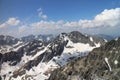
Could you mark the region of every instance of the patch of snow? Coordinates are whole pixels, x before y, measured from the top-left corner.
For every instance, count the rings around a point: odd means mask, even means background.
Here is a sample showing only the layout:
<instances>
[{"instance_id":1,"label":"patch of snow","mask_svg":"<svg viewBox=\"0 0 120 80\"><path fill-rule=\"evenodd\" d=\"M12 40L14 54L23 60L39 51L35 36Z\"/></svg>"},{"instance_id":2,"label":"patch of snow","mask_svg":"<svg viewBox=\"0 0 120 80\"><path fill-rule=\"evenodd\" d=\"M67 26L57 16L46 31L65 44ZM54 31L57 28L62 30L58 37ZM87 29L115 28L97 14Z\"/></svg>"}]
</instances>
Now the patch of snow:
<instances>
[{"instance_id":1,"label":"patch of snow","mask_svg":"<svg viewBox=\"0 0 120 80\"><path fill-rule=\"evenodd\" d=\"M114 50L117 48L113 47L113 51Z\"/></svg>"},{"instance_id":2,"label":"patch of snow","mask_svg":"<svg viewBox=\"0 0 120 80\"><path fill-rule=\"evenodd\" d=\"M115 53L118 53L118 51L115 51Z\"/></svg>"},{"instance_id":3,"label":"patch of snow","mask_svg":"<svg viewBox=\"0 0 120 80\"><path fill-rule=\"evenodd\" d=\"M102 45L99 43L95 43L96 48L97 47L100 47Z\"/></svg>"},{"instance_id":4,"label":"patch of snow","mask_svg":"<svg viewBox=\"0 0 120 80\"><path fill-rule=\"evenodd\" d=\"M23 44L23 42L19 41L17 44L13 45L13 50L11 51L16 51L20 49L22 47L28 44L28 43Z\"/></svg>"},{"instance_id":5,"label":"patch of snow","mask_svg":"<svg viewBox=\"0 0 120 80\"><path fill-rule=\"evenodd\" d=\"M43 39L39 39L39 41L43 41Z\"/></svg>"},{"instance_id":6,"label":"patch of snow","mask_svg":"<svg viewBox=\"0 0 120 80\"><path fill-rule=\"evenodd\" d=\"M4 54L11 51L12 47L13 46L3 45L5 46L1 46L0 49L0 53Z\"/></svg>"},{"instance_id":7,"label":"patch of snow","mask_svg":"<svg viewBox=\"0 0 120 80\"><path fill-rule=\"evenodd\" d=\"M33 60L38 56L47 50L47 46L46 48L36 53L31 59L32 60Z\"/></svg>"},{"instance_id":8,"label":"patch of snow","mask_svg":"<svg viewBox=\"0 0 120 80\"><path fill-rule=\"evenodd\" d=\"M38 44L42 46L43 44L44 43L40 43Z\"/></svg>"},{"instance_id":9,"label":"patch of snow","mask_svg":"<svg viewBox=\"0 0 120 80\"><path fill-rule=\"evenodd\" d=\"M24 75L20 76L18 76L15 78L12 77L11 80L21 80L21 79ZM5 79L8 80L10 79ZM24 78L24 80L25 80L25 79Z\"/></svg>"},{"instance_id":10,"label":"patch of snow","mask_svg":"<svg viewBox=\"0 0 120 80\"><path fill-rule=\"evenodd\" d=\"M118 36L115 40L116 42L118 40Z\"/></svg>"},{"instance_id":11,"label":"patch of snow","mask_svg":"<svg viewBox=\"0 0 120 80\"><path fill-rule=\"evenodd\" d=\"M34 77L35 80L47 80L49 78L44 75L40 74Z\"/></svg>"},{"instance_id":12,"label":"patch of snow","mask_svg":"<svg viewBox=\"0 0 120 80\"><path fill-rule=\"evenodd\" d=\"M16 70L16 69L20 69L19 68L18 66L10 66L9 63L11 62L4 62L1 67L1 71L0 75L7 74L5 75L9 75L9 72L12 72Z\"/></svg>"},{"instance_id":13,"label":"patch of snow","mask_svg":"<svg viewBox=\"0 0 120 80\"><path fill-rule=\"evenodd\" d=\"M24 45L22 45L18 46L18 47L13 49L13 51L17 51Z\"/></svg>"},{"instance_id":14,"label":"patch of snow","mask_svg":"<svg viewBox=\"0 0 120 80\"><path fill-rule=\"evenodd\" d=\"M109 42L105 39L104 40L105 42Z\"/></svg>"},{"instance_id":15,"label":"patch of snow","mask_svg":"<svg viewBox=\"0 0 120 80\"><path fill-rule=\"evenodd\" d=\"M73 43L73 42L69 40L69 42L68 43L64 49L63 53L69 53L82 52L90 51L94 48L96 48L89 45L90 44L78 43ZM74 48L66 48L70 46L71 46Z\"/></svg>"},{"instance_id":16,"label":"patch of snow","mask_svg":"<svg viewBox=\"0 0 120 80\"><path fill-rule=\"evenodd\" d=\"M64 41L66 41L70 39L66 36L64 36Z\"/></svg>"},{"instance_id":17,"label":"patch of snow","mask_svg":"<svg viewBox=\"0 0 120 80\"><path fill-rule=\"evenodd\" d=\"M50 41L50 37L47 37L47 41Z\"/></svg>"},{"instance_id":18,"label":"patch of snow","mask_svg":"<svg viewBox=\"0 0 120 80\"><path fill-rule=\"evenodd\" d=\"M108 66L110 71L112 71L112 69L108 61L108 58L106 57L104 58L106 63L107 63Z\"/></svg>"},{"instance_id":19,"label":"patch of snow","mask_svg":"<svg viewBox=\"0 0 120 80\"><path fill-rule=\"evenodd\" d=\"M68 63L70 59L84 56L88 55L89 52L97 46L90 46L89 44L79 43L74 43L68 38L64 39L69 41L68 42L66 46L65 48L64 46L64 50L62 54L60 55L62 56L57 56L53 58L58 65L62 66ZM98 45L100 44L95 44Z\"/></svg>"},{"instance_id":20,"label":"patch of snow","mask_svg":"<svg viewBox=\"0 0 120 80\"><path fill-rule=\"evenodd\" d=\"M24 43L22 41L18 41L15 45L12 46L17 46L21 44L22 43Z\"/></svg>"},{"instance_id":21,"label":"patch of snow","mask_svg":"<svg viewBox=\"0 0 120 80\"><path fill-rule=\"evenodd\" d=\"M113 50L109 51L111 53L114 51L111 51Z\"/></svg>"},{"instance_id":22,"label":"patch of snow","mask_svg":"<svg viewBox=\"0 0 120 80\"><path fill-rule=\"evenodd\" d=\"M27 56L25 53L24 55L21 59L20 64L23 64L27 62L31 59L31 56Z\"/></svg>"},{"instance_id":23,"label":"patch of snow","mask_svg":"<svg viewBox=\"0 0 120 80\"><path fill-rule=\"evenodd\" d=\"M91 37L90 36L90 41L94 42L93 41L93 38Z\"/></svg>"},{"instance_id":24,"label":"patch of snow","mask_svg":"<svg viewBox=\"0 0 120 80\"><path fill-rule=\"evenodd\" d=\"M115 65L119 63L118 62L116 59L114 62Z\"/></svg>"}]
</instances>

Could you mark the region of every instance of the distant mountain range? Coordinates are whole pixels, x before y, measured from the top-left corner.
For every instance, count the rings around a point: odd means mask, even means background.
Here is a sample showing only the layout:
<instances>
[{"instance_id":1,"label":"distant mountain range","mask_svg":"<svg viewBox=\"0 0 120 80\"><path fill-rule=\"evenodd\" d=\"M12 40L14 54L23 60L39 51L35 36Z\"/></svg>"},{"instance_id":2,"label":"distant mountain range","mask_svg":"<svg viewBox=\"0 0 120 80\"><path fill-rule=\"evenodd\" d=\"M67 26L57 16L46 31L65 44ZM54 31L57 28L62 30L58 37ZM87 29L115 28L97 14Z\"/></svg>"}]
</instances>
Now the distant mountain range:
<instances>
[{"instance_id":1,"label":"distant mountain range","mask_svg":"<svg viewBox=\"0 0 120 80\"><path fill-rule=\"evenodd\" d=\"M103 34L95 34L97 35L92 35L94 36L103 38L109 41L115 38L112 36L107 35Z\"/></svg>"},{"instance_id":2,"label":"distant mountain range","mask_svg":"<svg viewBox=\"0 0 120 80\"><path fill-rule=\"evenodd\" d=\"M104 55L100 52L101 48L105 48L105 50L110 48L109 45L106 49L106 45L109 44L114 44L115 41L111 42L108 42L108 40L103 38L99 36L95 36L85 35L77 31L72 31L74 32L66 33L62 33L55 37L56 36L50 35L36 35L38 36L32 35L20 38L13 38L15 37L1 35L0 38L0 62L1 70L0 74L1 76L0 78L3 80L44 80L49 78L50 80L67 80L68 78L68 74L66 74L66 69L70 72L71 78L72 80L73 75L76 74L75 76L79 74L78 73L80 73L80 70L77 71L79 72L76 72L77 65L77 61L80 61L81 66L85 67L89 64L90 64L91 67L97 65L97 63L93 64L92 63L92 61L97 61L97 58L99 57L94 56L89 58L89 54L90 55L95 52L93 51L98 51L99 54L96 53L96 55L103 56L107 54L104 54ZM74 65L75 64L76 66L75 70L74 72L74 67L72 72L69 71ZM93 60L89 63L85 63L85 61L83 60L85 57L85 60ZM108 67L110 66L106 65L107 68L110 68ZM80 78L83 79L84 75ZM106 58L105 56L105 59L109 59L108 57ZM100 62L102 62L98 60L98 64ZM67 69L69 67L70 65L70 69ZM85 69L90 69L88 68L90 67L86 68ZM88 58L90 59L86 59L86 57ZM100 58L101 60L104 58ZM78 68L79 69L83 69L82 68ZM100 47L100 50L99 49L98 47ZM106 62L105 62L105 63L109 64ZM58 72L58 73L56 72L57 70ZM61 73L62 71L63 73L63 74ZM83 74L82 71L81 74ZM85 71L84 69L82 70ZM54 75L56 74L57 76ZM65 74L64 72L65 70ZM52 72L52 76L51 74Z\"/></svg>"}]
</instances>

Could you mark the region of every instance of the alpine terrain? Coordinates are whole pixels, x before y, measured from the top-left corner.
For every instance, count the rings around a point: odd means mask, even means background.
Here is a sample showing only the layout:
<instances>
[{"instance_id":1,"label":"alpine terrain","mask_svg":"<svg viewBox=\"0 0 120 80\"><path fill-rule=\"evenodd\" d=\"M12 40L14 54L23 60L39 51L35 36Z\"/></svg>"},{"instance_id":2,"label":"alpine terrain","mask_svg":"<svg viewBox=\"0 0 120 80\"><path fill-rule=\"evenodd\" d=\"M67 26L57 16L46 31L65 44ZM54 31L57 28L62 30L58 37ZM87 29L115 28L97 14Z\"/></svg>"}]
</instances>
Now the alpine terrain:
<instances>
[{"instance_id":1,"label":"alpine terrain","mask_svg":"<svg viewBox=\"0 0 120 80\"><path fill-rule=\"evenodd\" d=\"M106 44L107 40L103 39L103 38L84 35L81 33L77 31L72 31L74 32L66 33L62 33L55 37L56 36L48 35L40 35L36 36L32 35L20 38L13 38L15 37L1 35L0 38L0 79L3 80L44 80L49 78L49 80L65 80L74 79L75 76L78 76L75 78L86 79L88 80L88 78L93 79L94 76L94 78L107 79L107 76L111 76L111 80L114 77L119 78L119 69L118 71L119 63L119 54L118 56L119 50L119 44L120 40L112 41ZM99 47L101 48L96 48ZM117 76L112 76L115 75Z\"/></svg>"}]
</instances>

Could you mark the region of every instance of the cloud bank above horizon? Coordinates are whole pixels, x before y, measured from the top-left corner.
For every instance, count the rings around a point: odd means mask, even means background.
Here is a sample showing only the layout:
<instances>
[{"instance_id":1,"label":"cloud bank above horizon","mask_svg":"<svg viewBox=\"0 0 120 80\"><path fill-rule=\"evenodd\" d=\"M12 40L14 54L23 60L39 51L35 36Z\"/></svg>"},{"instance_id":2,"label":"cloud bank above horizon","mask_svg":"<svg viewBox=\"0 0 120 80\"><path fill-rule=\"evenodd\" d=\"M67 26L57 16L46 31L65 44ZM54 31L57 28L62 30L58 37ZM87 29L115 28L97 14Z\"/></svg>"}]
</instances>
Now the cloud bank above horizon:
<instances>
[{"instance_id":1,"label":"cloud bank above horizon","mask_svg":"<svg viewBox=\"0 0 120 80\"><path fill-rule=\"evenodd\" d=\"M77 21L69 21L59 20L57 21L47 20L48 16L45 14L43 14L43 12L41 8L37 10L39 11L38 16L39 17L43 20L40 20L40 21L27 24L22 24L24 21L19 20L19 17L16 18L16 17L9 18L8 20L3 23L0 24L0 34L6 35L10 35L18 37L20 37L32 34L57 34L63 32L67 32L74 31L76 30L84 33L93 34L104 34L118 36L120 35L119 29L120 31L120 8L108 9L103 10L103 11L95 16L94 17L94 18L90 20L86 19L85 20L81 19Z\"/></svg>"}]
</instances>

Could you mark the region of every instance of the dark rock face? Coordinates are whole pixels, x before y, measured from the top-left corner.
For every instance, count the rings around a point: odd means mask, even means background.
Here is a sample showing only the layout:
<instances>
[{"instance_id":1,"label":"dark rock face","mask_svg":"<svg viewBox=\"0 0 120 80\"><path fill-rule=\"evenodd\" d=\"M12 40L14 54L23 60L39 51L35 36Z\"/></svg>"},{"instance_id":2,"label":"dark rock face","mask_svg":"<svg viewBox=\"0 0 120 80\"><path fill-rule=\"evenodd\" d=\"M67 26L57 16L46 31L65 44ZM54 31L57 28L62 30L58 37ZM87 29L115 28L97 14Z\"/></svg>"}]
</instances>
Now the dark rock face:
<instances>
[{"instance_id":1,"label":"dark rock face","mask_svg":"<svg viewBox=\"0 0 120 80\"><path fill-rule=\"evenodd\" d=\"M77 31L74 31L70 33L69 32L68 36L72 42L73 40L74 43L78 43L79 42L87 44L87 43L91 45L91 46L95 46L95 43L100 43L102 45L106 44L105 43L104 39L99 37L96 37L92 36L92 37L93 41L90 40L90 38L91 36L86 36L81 33Z\"/></svg>"},{"instance_id":2,"label":"dark rock face","mask_svg":"<svg viewBox=\"0 0 120 80\"><path fill-rule=\"evenodd\" d=\"M87 37L81 33L77 31L72 31L74 32L69 33L69 35L68 35L72 42L73 41L75 43L81 42L84 43L88 43L89 39L88 38L90 37Z\"/></svg>"},{"instance_id":3,"label":"dark rock face","mask_svg":"<svg viewBox=\"0 0 120 80\"><path fill-rule=\"evenodd\" d=\"M20 58L24 55L21 53L12 51L10 52L9 52L3 55L2 63L3 62L11 61L10 62L12 63L9 65L16 65L17 63L18 62L22 59Z\"/></svg>"},{"instance_id":4,"label":"dark rock face","mask_svg":"<svg viewBox=\"0 0 120 80\"><path fill-rule=\"evenodd\" d=\"M3 56L0 52L0 62Z\"/></svg>"},{"instance_id":5,"label":"dark rock face","mask_svg":"<svg viewBox=\"0 0 120 80\"><path fill-rule=\"evenodd\" d=\"M0 71L1 73L1 69L2 61L3 55L0 53ZM0 77L1 78L1 75ZM0 79L0 80L1 80L2 79Z\"/></svg>"},{"instance_id":6,"label":"dark rock face","mask_svg":"<svg viewBox=\"0 0 120 80\"><path fill-rule=\"evenodd\" d=\"M58 69L57 69L51 73L51 75L49 79L50 80L119 80L120 78L120 38L117 39L119 40L113 40L109 42L105 45L99 48L94 49L88 56L81 58L79 58L73 61L65 66Z\"/></svg>"},{"instance_id":7,"label":"dark rock face","mask_svg":"<svg viewBox=\"0 0 120 80\"><path fill-rule=\"evenodd\" d=\"M1 76L0 75L0 80L2 80Z\"/></svg>"}]
</instances>

